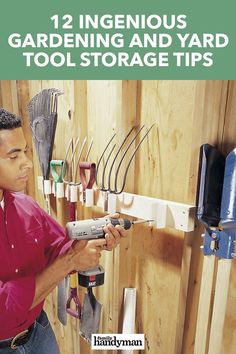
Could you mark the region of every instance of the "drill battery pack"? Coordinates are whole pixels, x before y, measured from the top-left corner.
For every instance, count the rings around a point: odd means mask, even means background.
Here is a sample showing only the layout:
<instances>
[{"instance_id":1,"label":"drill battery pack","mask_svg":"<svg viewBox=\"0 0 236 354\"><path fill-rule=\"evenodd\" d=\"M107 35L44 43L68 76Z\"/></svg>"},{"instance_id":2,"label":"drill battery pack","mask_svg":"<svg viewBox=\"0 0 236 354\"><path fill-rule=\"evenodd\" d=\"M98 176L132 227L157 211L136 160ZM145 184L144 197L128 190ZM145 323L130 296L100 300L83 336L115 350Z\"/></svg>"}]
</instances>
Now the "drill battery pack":
<instances>
[{"instance_id":1,"label":"drill battery pack","mask_svg":"<svg viewBox=\"0 0 236 354\"><path fill-rule=\"evenodd\" d=\"M104 268L100 265L97 267L86 271L82 271L78 272L78 282L80 286L87 288L100 286L104 284Z\"/></svg>"}]
</instances>

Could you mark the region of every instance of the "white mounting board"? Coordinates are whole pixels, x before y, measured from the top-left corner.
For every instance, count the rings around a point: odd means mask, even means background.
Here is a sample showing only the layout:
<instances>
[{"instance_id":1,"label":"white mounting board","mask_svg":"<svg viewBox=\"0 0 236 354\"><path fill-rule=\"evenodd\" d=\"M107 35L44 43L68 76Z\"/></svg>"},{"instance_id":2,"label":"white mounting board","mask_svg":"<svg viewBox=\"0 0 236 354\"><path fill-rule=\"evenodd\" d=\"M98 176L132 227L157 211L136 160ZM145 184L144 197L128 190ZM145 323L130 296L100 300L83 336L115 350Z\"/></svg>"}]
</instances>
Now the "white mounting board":
<instances>
[{"instance_id":1,"label":"white mounting board","mask_svg":"<svg viewBox=\"0 0 236 354\"><path fill-rule=\"evenodd\" d=\"M174 202L166 200L159 199L127 193L124 192L118 195L100 191L101 190L95 190L95 205L104 209L106 197L108 197L108 205L107 211L110 213L118 212L130 216L142 219L153 219L154 221L152 225L158 228L164 228L169 227L186 232L190 232L194 230L195 218L195 207L191 205Z\"/></svg>"}]
</instances>

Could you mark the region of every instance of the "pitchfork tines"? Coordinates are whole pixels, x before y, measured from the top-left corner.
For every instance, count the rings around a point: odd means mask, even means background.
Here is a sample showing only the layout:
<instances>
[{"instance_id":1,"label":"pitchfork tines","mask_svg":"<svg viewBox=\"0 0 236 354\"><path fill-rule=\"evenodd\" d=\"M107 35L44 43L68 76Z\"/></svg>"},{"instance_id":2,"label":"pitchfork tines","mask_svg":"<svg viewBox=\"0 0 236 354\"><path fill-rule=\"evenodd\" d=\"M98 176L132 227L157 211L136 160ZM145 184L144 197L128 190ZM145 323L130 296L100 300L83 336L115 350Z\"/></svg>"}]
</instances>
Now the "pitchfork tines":
<instances>
[{"instance_id":1,"label":"pitchfork tines","mask_svg":"<svg viewBox=\"0 0 236 354\"><path fill-rule=\"evenodd\" d=\"M155 124L153 124L147 131L141 139L141 133L145 127L143 124L136 133L133 126L125 136L121 143L115 152L116 144L113 143L116 134L114 134L108 142L100 157L98 161L97 167L96 184L101 190L116 194L119 194L123 192L126 184L127 177L129 170L131 164L139 148L143 142L147 137L149 133ZM104 162L103 169L102 169L100 181L98 173L101 166L102 161ZM118 186L118 181L121 177L121 187ZM138 138L141 140L135 145ZM114 182L112 188L112 178ZM113 159L111 158L113 153L114 155ZM124 170L123 177L121 175ZM107 152L107 158L105 156Z\"/></svg>"}]
</instances>

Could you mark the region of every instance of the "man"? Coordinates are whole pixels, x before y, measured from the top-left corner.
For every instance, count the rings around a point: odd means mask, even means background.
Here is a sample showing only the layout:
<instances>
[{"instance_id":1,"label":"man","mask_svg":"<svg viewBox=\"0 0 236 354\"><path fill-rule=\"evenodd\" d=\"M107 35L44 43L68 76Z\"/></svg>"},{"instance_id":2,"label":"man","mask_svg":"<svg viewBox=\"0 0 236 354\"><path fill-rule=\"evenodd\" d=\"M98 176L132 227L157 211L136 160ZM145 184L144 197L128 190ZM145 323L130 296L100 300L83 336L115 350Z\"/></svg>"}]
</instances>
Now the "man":
<instances>
[{"instance_id":1,"label":"man","mask_svg":"<svg viewBox=\"0 0 236 354\"><path fill-rule=\"evenodd\" d=\"M22 193L17 193L26 187L29 172L32 167L32 163L26 156L27 146L21 125L21 119L3 109L0 109L0 245L0 354L14 353L53 354L58 354L59 350L51 327L46 314L42 309L45 298L67 274L74 270L85 270L97 266L102 249L111 250L119 243L121 237L126 236L126 232L122 227L109 225L103 229L106 234L104 239L72 242L67 237L63 228L52 218L46 212L42 210L32 198Z\"/></svg>"}]
</instances>

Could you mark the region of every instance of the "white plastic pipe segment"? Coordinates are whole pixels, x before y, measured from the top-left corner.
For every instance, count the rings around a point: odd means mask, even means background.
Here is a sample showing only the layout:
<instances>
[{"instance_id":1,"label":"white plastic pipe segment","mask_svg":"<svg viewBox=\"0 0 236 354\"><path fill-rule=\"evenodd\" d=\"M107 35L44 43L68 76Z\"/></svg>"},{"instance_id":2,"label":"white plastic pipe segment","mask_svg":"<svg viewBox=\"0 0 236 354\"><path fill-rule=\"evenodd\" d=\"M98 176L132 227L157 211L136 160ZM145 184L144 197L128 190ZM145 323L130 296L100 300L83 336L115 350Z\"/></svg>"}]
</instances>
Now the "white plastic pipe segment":
<instances>
[{"instance_id":1,"label":"white plastic pipe segment","mask_svg":"<svg viewBox=\"0 0 236 354\"><path fill-rule=\"evenodd\" d=\"M85 192L86 203L86 207L92 207L94 204L94 193L93 189L86 189Z\"/></svg>"},{"instance_id":2,"label":"white plastic pipe segment","mask_svg":"<svg viewBox=\"0 0 236 354\"><path fill-rule=\"evenodd\" d=\"M43 176L38 176L37 179L38 190L42 191L42 193L44 189Z\"/></svg>"},{"instance_id":3,"label":"white plastic pipe segment","mask_svg":"<svg viewBox=\"0 0 236 354\"><path fill-rule=\"evenodd\" d=\"M56 197L59 198L63 198L64 196L64 183L62 182L58 183L56 185Z\"/></svg>"},{"instance_id":4,"label":"white plastic pipe segment","mask_svg":"<svg viewBox=\"0 0 236 354\"><path fill-rule=\"evenodd\" d=\"M134 288L125 288L124 295L124 307L123 324L122 333L134 333L135 327L135 322L136 302L136 289Z\"/></svg>"},{"instance_id":5,"label":"white plastic pipe segment","mask_svg":"<svg viewBox=\"0 0 236 354\"><path fill-rule=\"evenodd\" d=\"M78 200L78 189L77 185L70 185L70 202L77 202Z\"/></svg>"},{"instance_id":6,"label":"white plastic pipe segment","mask_svg":"<svg viewBox=\"0 0 236 354\"><path fill-rule=\"evenodd\" d=\"M108 212L112 214L114 214L116 211L116 205L117 195L113 193L109 193L108 196Z\"/></svg>"},{"instance_id":7,"label":"white plastic pipe segment","mask_svg":"<svg viewBox=\"0 0 236 354\"><path fill-rule=\"evenodd\" d=\"M122 333L127 334L133 334L135 330L135 323L136 303L136 289L134 288L125 288L124 295L124 305L123 324ZM121 354L132 354L134 350L123 350L122 349Z\"/></svg>"},{"instance_id":8,"label":"white plastic pipe segment","mask_svg":"<svg viewBox=\"0 0 236 354\"><path fill-rule=\"evenodd\" d=\"M44 194L47 195L51 194L51 181L49 180L44 180Z\"/></svg>"}]
</instances>

